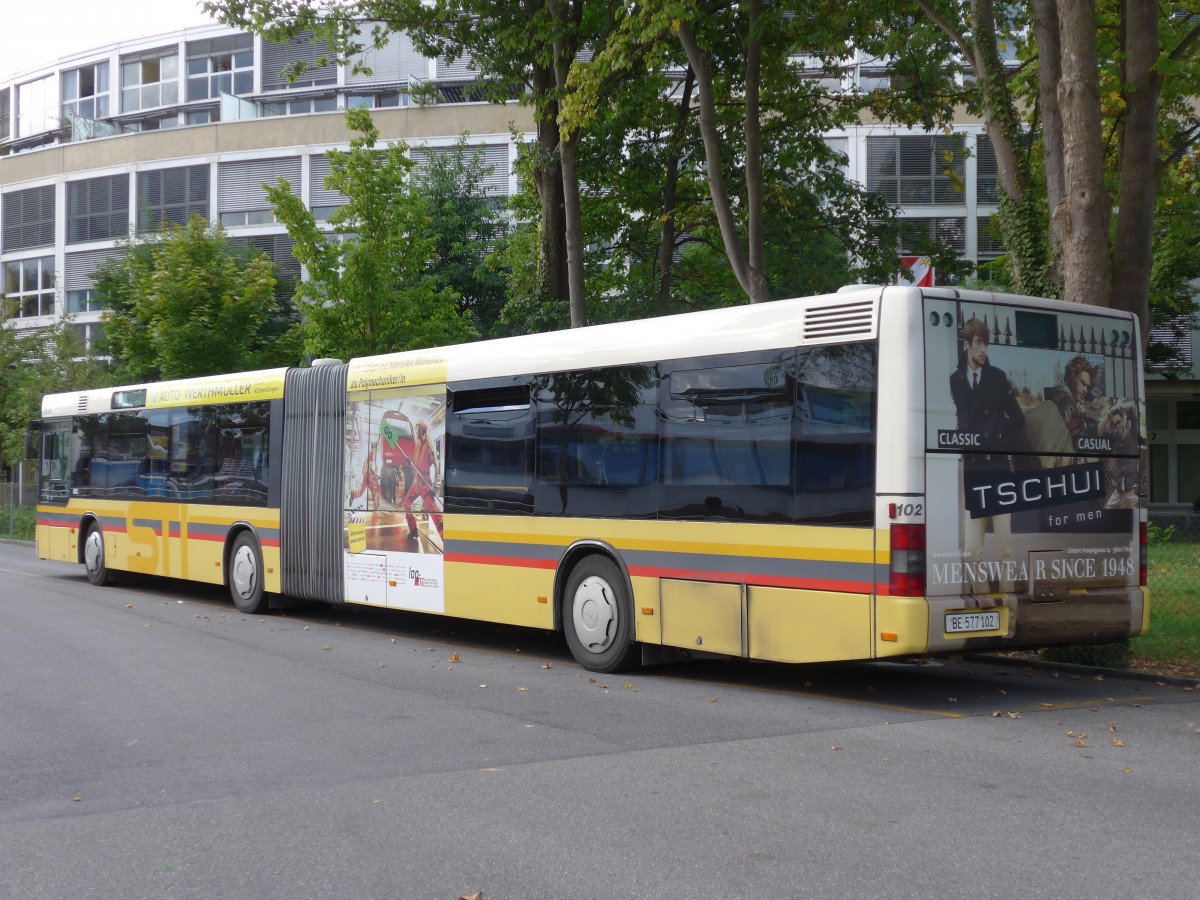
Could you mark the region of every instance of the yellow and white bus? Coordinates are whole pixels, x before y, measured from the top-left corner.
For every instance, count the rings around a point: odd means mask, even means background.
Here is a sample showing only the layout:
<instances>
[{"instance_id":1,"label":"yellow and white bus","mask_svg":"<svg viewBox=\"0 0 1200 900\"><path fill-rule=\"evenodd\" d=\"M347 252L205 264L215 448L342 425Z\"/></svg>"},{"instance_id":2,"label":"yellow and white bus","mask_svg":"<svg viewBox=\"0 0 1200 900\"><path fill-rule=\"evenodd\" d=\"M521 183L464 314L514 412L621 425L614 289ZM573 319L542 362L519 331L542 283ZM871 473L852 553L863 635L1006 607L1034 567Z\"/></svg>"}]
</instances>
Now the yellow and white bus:
<instances>
[{"instance_id":1,"label":"yellow and white bus","mask_svg":"<svg viewBox=\"0 0 1200 900\"><path fill-rule=\"evenodd\" d=\"M51 395L42 406L38 551L42 558L83 564L93 584L124 570L227 585L239 610L257 614L283 598L377 606L561 631L582 666L608 672L645 660L711 655L802 663L1109 641L1144 633L1149 613L1145 576L1144 396L1137 320L1118 311L991 293L893 286L855 288L827 295L286 369Z\"/></svg>"}]
</instances>

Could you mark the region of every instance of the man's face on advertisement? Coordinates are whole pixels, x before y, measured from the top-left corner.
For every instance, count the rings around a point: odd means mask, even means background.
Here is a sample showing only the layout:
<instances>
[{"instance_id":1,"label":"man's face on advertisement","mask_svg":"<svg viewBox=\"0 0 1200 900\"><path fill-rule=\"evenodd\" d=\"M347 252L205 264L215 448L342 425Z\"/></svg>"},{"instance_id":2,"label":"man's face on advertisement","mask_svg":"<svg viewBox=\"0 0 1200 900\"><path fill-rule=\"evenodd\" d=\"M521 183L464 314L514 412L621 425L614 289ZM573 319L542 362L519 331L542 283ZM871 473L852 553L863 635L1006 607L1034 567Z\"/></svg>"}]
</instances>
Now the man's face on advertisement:
<instances>
[{"instance_id":1,"label":"man's face on advertisement","mask_svg":"<svg viewBox=\"0 0 1200 900\"><path fill-rule=\"evenodd\" d=\"M987 364L988 360L988 343L977 336L973 336L968 347L968 355L972 368L981 368Z\"/></svg>"},{"instance_id":2,"label":"man's face on advertisement","mask_svg":"<svg viewBox=\"0 0 1200 900\"><path fill-rule=\"evenodd\" d=\"M1085 403L1089 397L1092 387L1092 376L1086 372L1081 372L1074 378L1071 386L1073 397L1076 403Z\"/></svg>"},{"instance_id":3,"label":"man's face on advertisement","mask_svg":"<svg viewBox=\"0 0 1200 900\"><path fill-rule=\"evenodd\" d=\"M1110 415L1110 429L1115 432L1119 438L1124 438L1127 428L1126 418L1124 412L1119 410L1114 410Z\"/></svg>"}]
</instances>

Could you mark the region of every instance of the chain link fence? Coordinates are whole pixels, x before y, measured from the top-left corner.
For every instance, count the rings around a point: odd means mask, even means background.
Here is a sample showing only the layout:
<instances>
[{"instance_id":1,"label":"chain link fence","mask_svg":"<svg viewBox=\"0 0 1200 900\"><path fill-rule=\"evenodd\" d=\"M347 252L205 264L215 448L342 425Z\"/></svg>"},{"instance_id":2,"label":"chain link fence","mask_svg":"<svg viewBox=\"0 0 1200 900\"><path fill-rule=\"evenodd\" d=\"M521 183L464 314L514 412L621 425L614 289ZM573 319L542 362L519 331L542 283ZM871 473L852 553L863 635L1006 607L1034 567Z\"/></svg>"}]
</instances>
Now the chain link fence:
<instances>
[{"instance_id":1,"label":"chain link fence","mask_svg":"<svg viewBox=\"0 0 1200 900\"><path fill-rule=\"evenodd\" d=\"M1131 642L1131 652L1135 660L1148 660L1169 664L1194 666L1200 664L1200 514L1153 517L1149 526L1148 575L1151 606L1150 633Z\"/></svg>"},{"instance_id":2,"label":"chain link fence","mask_svg":"<svg viewBox=\"0 0 1200 900\"><path fill-rule=\"evenodd\" d=\"M24 541L33 541L35 537L36 515L36 485L17 481L0 483L0 539Z\"/></svg>"}]
</instances>

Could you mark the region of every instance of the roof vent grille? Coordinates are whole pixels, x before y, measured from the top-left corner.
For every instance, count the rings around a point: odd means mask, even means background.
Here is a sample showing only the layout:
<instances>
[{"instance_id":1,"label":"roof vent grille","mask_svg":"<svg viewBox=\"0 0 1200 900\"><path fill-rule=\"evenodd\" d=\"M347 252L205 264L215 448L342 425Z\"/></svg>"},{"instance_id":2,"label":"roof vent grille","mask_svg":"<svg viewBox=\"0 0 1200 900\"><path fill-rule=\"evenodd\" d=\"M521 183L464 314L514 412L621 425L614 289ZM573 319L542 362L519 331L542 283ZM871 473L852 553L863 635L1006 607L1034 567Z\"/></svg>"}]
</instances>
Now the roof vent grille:
<instances>
[{"instance_id":1,"label":"roof vent grille","mask_svg":"<svg viewBox=\"0 0 1200 900\"><path fill-rule=\"evenodd\" d=\"M803 325L803 339L805 343L832 342L855 338L860 339L873 339L877 332L877 298L853 301L829 302L808 307L805 311Z\"/></svg>"},{"instance_id":2,"label":"roof vent grille","mask_svg":"<svg viewBox=\"0 0 1200 900\"><path fill-rule=\"evenodd\" d=\"M86 394L81 394L78 400L77 407L77 412L81 414L86 414L88 411L88 398Z\"/></svg>"}]
</instances>

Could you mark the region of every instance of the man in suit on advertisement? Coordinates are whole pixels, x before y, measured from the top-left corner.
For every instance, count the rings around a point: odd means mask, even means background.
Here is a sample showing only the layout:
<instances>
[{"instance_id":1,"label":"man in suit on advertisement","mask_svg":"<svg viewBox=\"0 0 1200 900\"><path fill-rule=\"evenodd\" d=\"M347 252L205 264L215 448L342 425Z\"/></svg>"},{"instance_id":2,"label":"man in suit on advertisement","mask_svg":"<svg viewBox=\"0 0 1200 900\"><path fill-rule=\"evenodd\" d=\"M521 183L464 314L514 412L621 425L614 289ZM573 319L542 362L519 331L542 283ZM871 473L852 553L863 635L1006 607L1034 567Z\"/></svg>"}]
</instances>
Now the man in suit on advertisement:
<instances>
[{"instance_id":1,"label":"man in suit on advertisement","mask_svg":"<svg viewBox=\"0 0 1200 900\"><path fill-rule=\"evenodd\" d=\"M1024 417L1006 373L990 363L988 354L990 339L987 324L973 317L962 326L966 360L950 376L950 388L957 414L957 428L960 433L978 436L980 450L963 453L964 475L1010 473L1014 470L1011 451L1022 446L1024 430ZM982 561L986 534L990 522L994 539L996 560L1003 565L1012 561L1011 515L1007 514L974 518L964 514L964 539L965 561L974 568ZM988 586L972 578L972 590L984 590Z\"/></svg>"}]
</instances>

